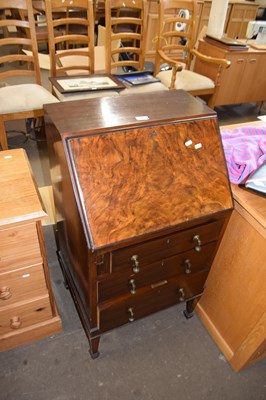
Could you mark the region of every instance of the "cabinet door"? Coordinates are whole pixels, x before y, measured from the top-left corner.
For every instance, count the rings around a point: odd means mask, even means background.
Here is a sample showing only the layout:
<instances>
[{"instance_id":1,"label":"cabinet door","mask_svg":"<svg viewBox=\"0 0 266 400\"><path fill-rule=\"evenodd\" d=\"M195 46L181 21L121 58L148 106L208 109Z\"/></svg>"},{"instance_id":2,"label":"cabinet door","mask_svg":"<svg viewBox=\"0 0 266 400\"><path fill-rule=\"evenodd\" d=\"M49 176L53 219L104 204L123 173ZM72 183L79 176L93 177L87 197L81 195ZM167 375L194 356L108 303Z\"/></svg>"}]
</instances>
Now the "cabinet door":
<instances>
[{"instance_id":1,"label":"cabinet door","mask_svg":"<svg viewBox=\"0 0 266 400\"><path fill-rule=\"evenodd\" d=\"M229 37L236 38L246 38L246 33L248 22L256 19L257 9L258 11L258 6L254 5L238 4L233 4L232 7L227 28L226 32Z\"/></svg>"},{"instance_id":2,"label":"cabinet door","mask_svg":"<svg viewBox=\"0 0 266 400\"><path fill-rule=\"evenodd\" d=\"M247 55L242 53L234 54L229 53L226 58L231 61L231 66L227 69L222 71L221 75L220 84L216 101L215 105L234 104L244 102L243 97L243 90L245 90L246 79L243 79L244 75L245 68L247 60Z\"/></svg>"},{"instance_id":3,"label":"cabinet door","mask_svg":"<svg viewBox=\"0 0 266 400\"><path fill-rule=\"evenodd\" d=\"M239 89L237 98L239 102L254 102L265 101L266 97L266 76L265 72L266 58L266 52L256 52L252 53L249 53L246 58L244 74L241 81L241 85Z\"/></svg>"},{"instance_id":4,"label":"cabinet door","mask_svg":"<svg viewBox=\"0 0 266 400\"><path fill-rule=\"evenodd\" d=\"M211 3L207 3L205 2L202 6L198 5L198 11L200 12L198 26L198 34L199 34L204 26L208 26L209 17L211 8Z\"/></svg>"},{"instance_id":5,"label":"cabinet door","mask_svg":"<svg viewBox=\"0 0 266 400\"><path fill-rule=\"evenodd\" d=\"M150 1L149 4L148 20L147 27L146 40L145 61L150 61L154 62L155 60L156 47L156 43L154 40L157 34L158 26L158 9L159 11L158 3L154 1Z\"/></svg>"}]
</instances>

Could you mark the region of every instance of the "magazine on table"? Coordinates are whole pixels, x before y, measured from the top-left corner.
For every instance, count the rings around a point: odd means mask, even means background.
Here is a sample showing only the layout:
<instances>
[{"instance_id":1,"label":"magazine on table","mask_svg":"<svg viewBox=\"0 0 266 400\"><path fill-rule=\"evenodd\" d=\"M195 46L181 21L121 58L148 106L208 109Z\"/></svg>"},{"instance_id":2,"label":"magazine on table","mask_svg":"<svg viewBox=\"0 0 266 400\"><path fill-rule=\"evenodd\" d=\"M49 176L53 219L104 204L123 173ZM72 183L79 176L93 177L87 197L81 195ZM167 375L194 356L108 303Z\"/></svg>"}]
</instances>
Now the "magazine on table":
<instances>
[{"instance_id":1,"label":"magazine on table","mask_svg":"<svg viewBox=\"0 0 266 400\"><path fill-rule=\"evenodd\" d=\"M136 73L125 75L121 75L117 78L122 82L125 82L133 86L141 85L146 84L157 82L159 82L159 79L158 79L152 75L147 72L138 72L140 73Z\"/></svg>"}]
</instances>

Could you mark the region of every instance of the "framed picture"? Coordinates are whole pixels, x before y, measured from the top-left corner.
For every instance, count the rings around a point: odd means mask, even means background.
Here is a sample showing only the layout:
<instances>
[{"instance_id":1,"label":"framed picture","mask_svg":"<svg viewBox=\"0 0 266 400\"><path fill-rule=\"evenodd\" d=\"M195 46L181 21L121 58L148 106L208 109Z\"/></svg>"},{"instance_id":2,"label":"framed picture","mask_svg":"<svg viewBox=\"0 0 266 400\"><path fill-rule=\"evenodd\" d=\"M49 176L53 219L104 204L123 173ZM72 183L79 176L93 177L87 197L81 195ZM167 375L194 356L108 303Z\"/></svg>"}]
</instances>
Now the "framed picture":
<instances>
[{"instance_id":1,"label":"framed picture","mask_svg":"<svg viewBox=\"0 0 266 400\"><path fill-rule=\"evenodd\" d=\"M113 76L108 74L100 75L96 75L77 75L67 76L53 77L49 78L51 82L60 93L66 93L88 91L111 90L121 90L126 88L123 83Z\"/></svg>"}]
</instances>

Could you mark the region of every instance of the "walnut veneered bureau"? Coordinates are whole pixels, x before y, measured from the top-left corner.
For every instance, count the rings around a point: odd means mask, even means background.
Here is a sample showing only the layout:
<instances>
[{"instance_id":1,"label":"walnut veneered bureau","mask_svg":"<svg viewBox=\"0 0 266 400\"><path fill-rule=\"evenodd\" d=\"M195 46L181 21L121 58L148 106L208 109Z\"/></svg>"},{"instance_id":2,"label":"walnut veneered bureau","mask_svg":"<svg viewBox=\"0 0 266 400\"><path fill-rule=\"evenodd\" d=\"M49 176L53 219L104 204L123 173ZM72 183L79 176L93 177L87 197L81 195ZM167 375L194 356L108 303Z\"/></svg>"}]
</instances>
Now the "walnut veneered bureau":
<instances>
[{"instance_id":1,"label":"walnut veneered bureau","mask_svg":"<svg viewBox=\"0 0 266 400\"><path fill-rule=\"evenodd\" d=\"M6 350L56 333L61 331L61 320L58 314L51 286L41 223L42 219L46 218L46 214L43 210L33 179L29 163L25 151L21 149L0 151L0 275L0 351Z\"/></svg>"},{"instance_id":2,"label":"walnut veneered bureau","mask_svg":"<svg viewBox=\"0 0 266 400\"><path fill-rule=\"evenodd\" d=\"M196 301L203 291L208 272L227 223L233 206L217 121L216 113L183 91L171 91L139 95L131 95L115 98L103 98L54 104L45 106L46 129L57 218L57 239L59 260L90 343L91 357L97 357L100 335L104 332L180 302L186 302L186 317L191 316Z\"/></svg>"}]
</instances>

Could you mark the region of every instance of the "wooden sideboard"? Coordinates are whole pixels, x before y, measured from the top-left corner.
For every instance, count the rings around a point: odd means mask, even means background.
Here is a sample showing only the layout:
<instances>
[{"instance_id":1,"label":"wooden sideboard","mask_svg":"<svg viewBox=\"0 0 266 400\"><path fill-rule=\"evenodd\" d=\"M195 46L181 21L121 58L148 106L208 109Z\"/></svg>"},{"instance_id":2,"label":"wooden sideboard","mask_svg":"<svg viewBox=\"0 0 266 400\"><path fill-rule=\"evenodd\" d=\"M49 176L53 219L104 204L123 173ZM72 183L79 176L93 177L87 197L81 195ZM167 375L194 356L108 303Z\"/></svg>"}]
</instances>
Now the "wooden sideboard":
<instances>
[{"instance_id":1,"label":"wooden sideboard","mask_svg":"<svg viewBox=\"0 0 266 400\"><path fill-rule=\"evenodd\" d=\"M236 38L245 38L248 22L251 20L255 20L259 5L251 1L235 0L229 0L224 31L229 37ZM156 42L155 39L158 34L158 16L159 6L157 0L150 0L148 3L148 13L147 36L147 40L145 56L146 61L155 61ZM196 18L195 22L196 26L196 36L197 38L203 28L208 26L208 22L211 8L212 0L198 0L196 9Z\"/></svg>"},{"instance_id":2,"label":"wooden sideboard","mask_svg":"<svg viewBox=\"0 0 266 400\"><path fill-rule=\"evenodd\" d=\"M211 44L203 40L199 40L199 50L206 55L220 58L224 58L232 62L229 68L221 71L219 82L213 101L213 106L232 104L236 104L248 102L260 102L266 100L266 76L265 72L266 58L266 50L257 50L251 47L246 51L238 51L234 50L230 51ZM194 68L194 71L214 79L217 73L217 67L213 64L203 62L197 58Z\"/></svg>"},{"instance_id":3,"label":"wooden sideboard","mask_svg":"<svg viewBox=\"0 0 266 400\"><path fill-rule=\"evenodd\" d=\"M218 128L216 113L182 90L155 93L61 103L45 106L45 119L57 218L57 237L59 260L90 343L90 350L93 358L97 357L100 335L104 332L181 302L186 302L186 316L190 318L197 300L202 293L208 272L232 210L233 205Z\"/></svg>"},{"instance_id":4,"label":"wooden sideboard","mask_svg":"<svg viewBox=\"0 0 266 400\"><path fill-rule=\"evenodd\" d=\"M266 254L266 200L263 196L251 191L232 185L235 204L235 209L230 220L208 277L204 293L197 306L198 313L203 323L234 369L238 371L250 365L266 356L266 270L265 266Z\"/></svg>"},{"instance_id":5,"label":"wooden sideboard","mask_svg":"<svg viewBox=\"0 0 266 400\"><path fill-rule=\"evenodd\" d=\"M0 195L0 350L3 351L56 333L61 331L61 321L56 306L51 287L41 223L46 216L39 199L25 152L21 149L0 152L0 184L1 188Z\"/></svg>"}]
</instances>

